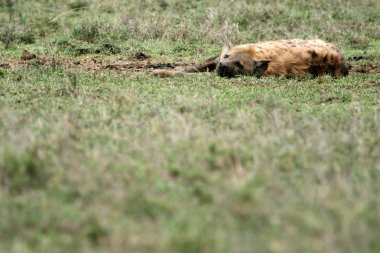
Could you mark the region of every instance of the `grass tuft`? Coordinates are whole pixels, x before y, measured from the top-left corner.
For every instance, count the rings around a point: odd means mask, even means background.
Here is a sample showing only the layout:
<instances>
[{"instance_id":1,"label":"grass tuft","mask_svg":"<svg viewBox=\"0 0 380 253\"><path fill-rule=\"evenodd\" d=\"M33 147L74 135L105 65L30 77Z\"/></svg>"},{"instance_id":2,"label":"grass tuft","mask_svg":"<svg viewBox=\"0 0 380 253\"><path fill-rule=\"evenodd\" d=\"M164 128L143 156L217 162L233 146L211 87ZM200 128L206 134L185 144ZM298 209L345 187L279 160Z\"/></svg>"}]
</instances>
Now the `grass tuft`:
<instances>
[{"instance_id":1,"label":"grass tuft","mask_svg":"<svg viewBox=\"0 0 380 253\"><path fill-rule=\"evenodd\" d=\"M86 22L81 24L73 30L72 35L73 39L81 40L89 43L93 43L98 41L101 37L107 36L105 32L109 32L110 27L109 24L99 21L95 20L93 21Z\"/></svg>"}]
</instances>

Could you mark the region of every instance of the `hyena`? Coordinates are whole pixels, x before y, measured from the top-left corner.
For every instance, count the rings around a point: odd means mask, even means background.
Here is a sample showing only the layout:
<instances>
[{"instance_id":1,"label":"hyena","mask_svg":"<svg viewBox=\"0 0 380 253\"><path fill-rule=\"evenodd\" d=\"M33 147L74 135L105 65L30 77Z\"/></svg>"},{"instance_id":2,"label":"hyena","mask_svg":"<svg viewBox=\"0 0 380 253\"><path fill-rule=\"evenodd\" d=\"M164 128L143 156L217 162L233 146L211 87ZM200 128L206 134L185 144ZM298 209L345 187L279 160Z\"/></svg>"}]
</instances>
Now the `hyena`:
<instances>
[{"instance_id":1,"label":"hyena","mask_svg":"<svg viewBox=\"0 0 380 253\"><path fill-rule=\"evenodd\" d=\"M187 70L186 72L198 72L211 71L215 70L218 75L224 77L233 77L239 75L248 75L260 77L275 75L273 76L295 77L310 74L315 77L316 76L328 74L334 77L346 76L349 72L351 66L347 63L342 54L334 45L321 40L309 40L294 39L288 40L271 41L234 46L226 40L220 56L206 63Z\"/></svg>"}]
</instances>

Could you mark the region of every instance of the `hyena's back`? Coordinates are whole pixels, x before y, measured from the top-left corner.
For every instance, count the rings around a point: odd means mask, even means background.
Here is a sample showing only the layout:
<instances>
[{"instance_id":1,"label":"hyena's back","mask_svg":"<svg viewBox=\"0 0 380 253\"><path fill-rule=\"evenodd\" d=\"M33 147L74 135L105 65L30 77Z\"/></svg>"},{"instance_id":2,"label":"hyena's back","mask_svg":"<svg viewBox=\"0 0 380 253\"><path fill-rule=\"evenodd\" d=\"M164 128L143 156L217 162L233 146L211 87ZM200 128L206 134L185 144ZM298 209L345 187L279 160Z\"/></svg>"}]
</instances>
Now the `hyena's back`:
<instances>
[{"instance_id":1,"label":"hyena's back","mask_svg":"<svg viewBox=\"0 0 380 253\"><path fill-rule=\"evenodd\" d=\"M264 76L272 75L285 76L299 76L309 73L315 76L320 75L329 74L335 77L348 75L349 66L340 52L334 45L320 40L301 40L295 39L293 40L282 40L265 42L240 46L243 47L248 46L247 49L254 49L249 53L256 59L266 59L271 60L267 70L265 71Z\"/></svg>"}]
</instances>

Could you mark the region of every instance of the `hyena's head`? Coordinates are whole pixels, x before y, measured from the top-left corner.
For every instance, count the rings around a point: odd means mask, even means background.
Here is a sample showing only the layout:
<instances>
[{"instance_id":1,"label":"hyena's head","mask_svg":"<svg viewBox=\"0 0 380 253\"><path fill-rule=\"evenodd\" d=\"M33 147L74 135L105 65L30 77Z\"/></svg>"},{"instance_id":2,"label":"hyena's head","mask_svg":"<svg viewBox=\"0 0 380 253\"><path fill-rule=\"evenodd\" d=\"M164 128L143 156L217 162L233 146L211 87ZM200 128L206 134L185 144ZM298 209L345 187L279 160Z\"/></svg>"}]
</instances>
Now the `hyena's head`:
<instances>
[{"instance_id":1,"label":"hyena's head","mask_svg":"<svg viewBox=\"0 0 380 253\"><path fill-rule=\"evenodd\" d=\"M247 48L243 47L233 47L231 43L226 40L221 53L219 61L216 68L216 72L219 76L224 77L230 78L239 75L248 75L260 77L268 68L269 60L256 60L252 57Z\"/></svg>"}]
</instances>

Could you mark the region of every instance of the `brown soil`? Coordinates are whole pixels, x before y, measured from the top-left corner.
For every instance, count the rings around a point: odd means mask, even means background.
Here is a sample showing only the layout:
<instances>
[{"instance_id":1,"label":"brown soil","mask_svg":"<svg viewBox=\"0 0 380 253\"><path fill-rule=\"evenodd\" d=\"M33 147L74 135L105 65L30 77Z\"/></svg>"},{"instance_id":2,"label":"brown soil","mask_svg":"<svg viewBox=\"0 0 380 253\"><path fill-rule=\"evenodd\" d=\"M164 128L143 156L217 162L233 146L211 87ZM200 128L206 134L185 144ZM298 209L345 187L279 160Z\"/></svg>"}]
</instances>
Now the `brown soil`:
<instances>
[{"instance_id":1,"label":"brown soil","mask_svg":"<svg viewBox=\"0 0 380 253\"><path fill-rule=\"evenodd\" d=\"M358 65L353 65L351 70L349 71L352 73L356 72L359 73L380 73L380 65L368 64L360 66Z\"/></svg>"},{"instance_id":2,"label":"brown soil","mask_svg":"<svg viewBox=\"0 0 380 253\"><path fill-rule=\"evenodd\" d=\"M0 68L4 68L15 69L31 67L58 67L66 69L78 68L95 72L105 70L112 70L123 73L136 73L140 72L161 77L174 76L186 69L186 72L197 72L190 70L195 69L193 63L177 62L157 62L151 61L147 55L141 55L138 59L126 60L118 60L114 61L106 60L101 60L94 58L86 58L80 59L66 58L44 57L40 57L25 51L19 59L14 59L0 60ZM353 65L349 73L380 73L380 65L370 64L365 65ZM199 64L197 68L199 72Z\"/></svg>"},{"instance_id":3,"label":"brown soil","mask_svg":"<svg viewBox=\"0 0 380 253\"><path fill-rule=\"evenodd\" d=\"M118 60L114 61L106 60L101 60L94 58L88 58L78 59L66 58L44 57L40 57L33 55L27 55L25 52L20 59L14 59L0 60L0 68L17 69L31 67L57 67L67 69L80 68L89 71L113 70L119 72L128 72L132 73L139 72L154 73L155 70L172 70L186 68L192 66L192 64L180 62L170 63L154 62L146 59L140 60Z\"/></svg>"}]
</instances>

